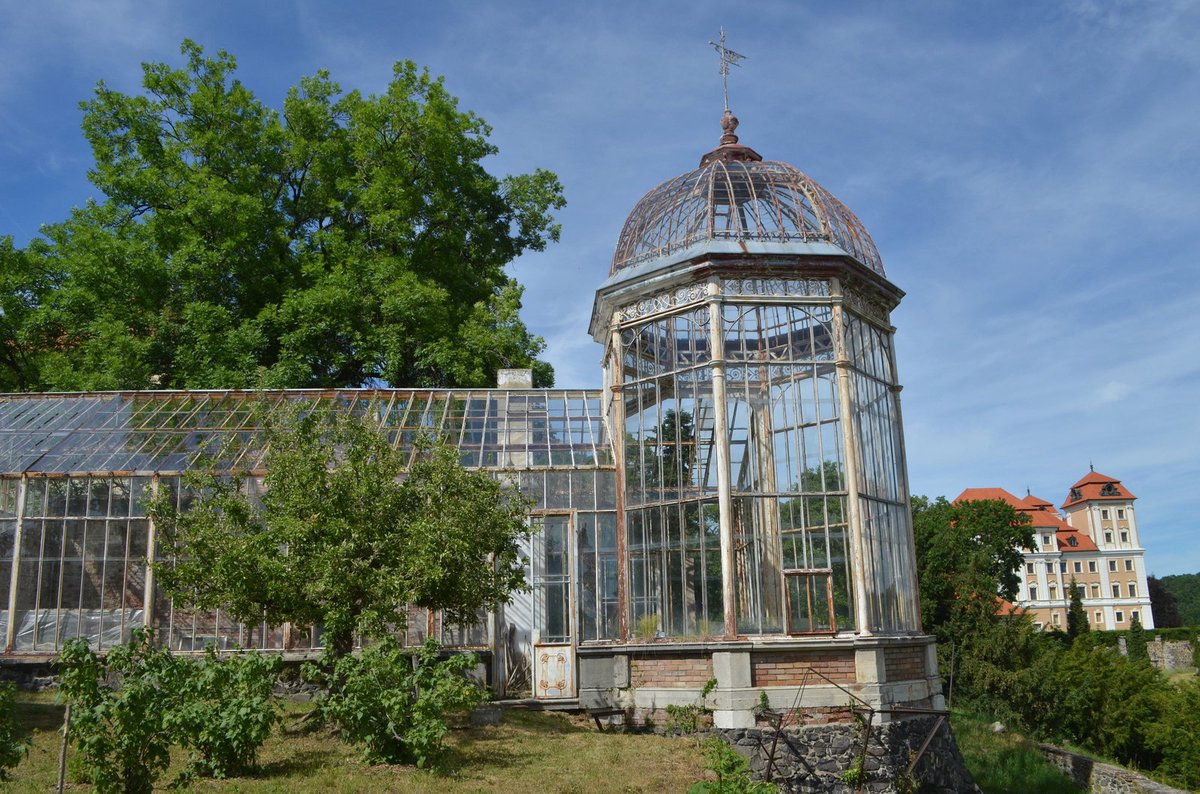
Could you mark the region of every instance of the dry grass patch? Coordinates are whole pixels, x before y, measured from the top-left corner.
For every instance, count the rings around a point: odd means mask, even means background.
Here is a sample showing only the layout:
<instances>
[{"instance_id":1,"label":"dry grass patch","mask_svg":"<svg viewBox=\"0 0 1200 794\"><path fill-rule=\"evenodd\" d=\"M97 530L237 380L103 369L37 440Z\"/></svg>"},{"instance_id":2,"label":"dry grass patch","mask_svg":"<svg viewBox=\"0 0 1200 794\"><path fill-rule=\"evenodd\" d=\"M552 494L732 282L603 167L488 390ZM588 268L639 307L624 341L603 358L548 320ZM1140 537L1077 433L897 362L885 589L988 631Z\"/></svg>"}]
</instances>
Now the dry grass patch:
<instances>
[{"instance_id":1,"label":"dry grass patch","mask_svg":"<svg viewBox=\"0 0 1200 794\"><path fill-rule=\"evenodd\" d=\"M598 733L592 724L579 716L505 710L501 725L451 731L452 753L445 772L437 774L406 767L362 764L357 751L323 730L307 730L303 721L309 706L288 703L282 725L262 748L256 774L222 781L198 780L190 790L222 792L321 792L325 794L383 791L440 793L502 791L508 794L526 794L683 791L703 774L703 756L696 739L615 733ZM6 792L48 792L55 785L62 710L48 693L18 695L20 717L35 739L29 757L16 768ZM172 767L161 781L162 789L183 767L183 752L175 752ZM67 790L85 792L90 786L74 783Z\"/></svg>"}]
</instances>

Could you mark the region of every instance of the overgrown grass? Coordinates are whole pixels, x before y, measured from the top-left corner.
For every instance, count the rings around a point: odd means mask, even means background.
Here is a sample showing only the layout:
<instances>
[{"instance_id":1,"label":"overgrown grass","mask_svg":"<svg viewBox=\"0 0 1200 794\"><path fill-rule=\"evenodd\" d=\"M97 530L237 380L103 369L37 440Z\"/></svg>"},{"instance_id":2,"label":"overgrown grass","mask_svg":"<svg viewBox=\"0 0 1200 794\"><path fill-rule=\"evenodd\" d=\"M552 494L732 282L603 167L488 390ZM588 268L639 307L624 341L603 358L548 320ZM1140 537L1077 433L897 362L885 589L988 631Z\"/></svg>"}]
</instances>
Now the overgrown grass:
<instances>
[{"instance_id":1,"label":"overgrown grass","mask_svg":"<svg viewBox=\"0 0 1200 794\"><path fill-rule=\"evenodd\" d=\"M192 791L348 794L352 792L381 791L457 793L499 791L521 794L682 791L703 776L704 758L695 741L650 735L600 733L585 719L550 713L505 711L501 725L451 731L452 751L446 773L439 775L409 767L361 764L358 751L323 730L308 730L303 721L309 706L288 703L282 729L269 739L259 754L259 767L252 775L220 781L196 780ZM29 757L16 768L5 792L47 792L56 783L62 709L49 693L18 693L18 709L23 724L32 731L34 742ZM183 752L173 752L172 767L163 778L163 787L183 766ZM85 793L90 787L77 783L68 790Z\"/></svg>"},{"instance_id":2,"label":"overgrown grass","mask_svg":"<svg viewBox=\"0 0 1200 794\"><path fill-rule=\"evenodd\" d=\"M956 710L950 717L955 736L968 768L985 794L1067 794L1084 791L1072 783L1070 779L1047 761L1032 741L1011 732L993 735L988 718Z\"/></svg>"}]
</instances>

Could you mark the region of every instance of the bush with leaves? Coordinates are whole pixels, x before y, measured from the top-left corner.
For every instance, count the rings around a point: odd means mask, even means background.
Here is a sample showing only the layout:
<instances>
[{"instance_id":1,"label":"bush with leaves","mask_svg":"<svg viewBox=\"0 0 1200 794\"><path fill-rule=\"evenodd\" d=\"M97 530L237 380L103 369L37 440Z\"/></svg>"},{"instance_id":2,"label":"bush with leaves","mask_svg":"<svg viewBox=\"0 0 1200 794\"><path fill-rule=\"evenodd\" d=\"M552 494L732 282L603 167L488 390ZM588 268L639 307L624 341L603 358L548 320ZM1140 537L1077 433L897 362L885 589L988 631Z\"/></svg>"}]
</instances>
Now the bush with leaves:
<instances>
[{"instance_id":1,"label":"bush with leaves","mask_svg":"<svg viewBox=\"0 0 1200 794\"><path fill-rule=\"evenodd\" d=\"M1193 679L1164 690L1161 694L1159 717L1148 729L1149 743L1163 758L1155 772L1172 783L1193 790L1200 790L1200 742L1196 741L1200 733L1200 679Z\"/></svg>"},{"instance_id":2,"label":"bush with leaves","mask_svg":"<svg viewBox=\"0 0 1200 794\"><path fill-rule=\"evenodd\" d=\"M28 752L30 739L16 722L15 685L10 682L0 683L0 781L7 779L8 770L16 766Z\"/></svg>"},{"instance_id":3,"label":"bush with leaves","mask_svg":"<svg viewBox=\"0 0 1200 794\"><path fill-rule=\"evenodd\" d=\"M692 784L688 790L688 794L775 794L779 788L771 783L753 780L748 760L720 738L714 737L708 740L705 747L706 769L715 775L715 781L700 781Z\"/></svg>"},{"instance_id":4,"label":"bush with leaves","mask_svg":"<svg viewBox=\"0 0 1200 794\"><path fill-rule=\"evenodd\" d=\"M131 642L113 647L102 661L83 638L68 640L58 658L60 697L70 704L72 710L70 736L80 753L81 770L99 792L125 792L135 794L152 791L154 782L169 764L169 750L172 743L165 721L178 670L177 660L165 649L152 643L150 632L135 630Z\"/></svg>"},{"instance_id":5,"label":"bush with leaves","mask_svg":"<svg viewBox=\"0 0 1200 794\"><path fill-rule=\"evenodd\" d=\"M415 653L398 645L394 639L386 638L363 649L361 654L339 657L326 672L309 665L305 673L327 687L318 705L318 713L333 724L342 737L362 748L364 760L370 763L403 763L425 768L439 767L448 752L443 740L447 731L447 714L472 710L482 699L482 691L464 674L477 663L473 654L456 654L440 660L437 642L428 639Z\"/></svg>"},{"instance_id":6,"label":"bush with leaves","mask_svg":"<svg viewBox=\"0 0 1200 794\"><path fill-rule=\"evenodd\" d=\"M190 753L189 763L181 777L180 782L198 774L221 778L243 772L254 765L258 750L270 734L278 715L271 701L273 689L281 667L281 659L276 655L265 655L252 652L236 653L221 659L210 645L201 661L182 660L172 699L173 705L165 717L165 725L178 744Z\"/></svg>"},{"instance_id":7,"label":"bush with leaves","mask_svg":"<svg viewBox=\"0 0 1200 794\"><path fill-rule=\"evenodd\" d=\"M1063 693L1059 702L1062 721L1058 732L1085 747L1126 764L1132 764L1145 769L1154 769L1160 756L1150 743L1147 731L1159 716L1161 699L1169 686L1161 674L1146 661L1133 660L1106 648L1090 648L1087 643L1078 642L1058 659L1052 683Z\"/></svg>"}]
</instances>

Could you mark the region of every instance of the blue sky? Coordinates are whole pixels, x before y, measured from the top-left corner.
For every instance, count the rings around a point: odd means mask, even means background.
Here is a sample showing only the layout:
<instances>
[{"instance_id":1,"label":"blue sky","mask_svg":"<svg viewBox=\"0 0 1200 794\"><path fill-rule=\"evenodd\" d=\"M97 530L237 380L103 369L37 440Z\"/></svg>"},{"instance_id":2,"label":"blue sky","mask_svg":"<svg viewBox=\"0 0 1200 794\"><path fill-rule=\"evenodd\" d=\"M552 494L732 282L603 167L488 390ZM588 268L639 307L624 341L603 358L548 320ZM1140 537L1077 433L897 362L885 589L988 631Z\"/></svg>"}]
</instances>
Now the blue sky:
<instances>
[{"instance_id":1,"label":"blue sky","mask_svg":"<svg viewBox=\"0 0 1200 794\"><path fill-rule=\"evenodd\" d=\"M346 88L382 91L396 59L411 59L446 77L448 89L493 126L498 174L545 167L559 173L567 194L562 243L516 262L512 272L527 286L525 320L547 340L560 386L598 387L600 348L585 334L594 288L603 281L625 213L653 185L693 168L720 135L721 85L710 41L724 25L730 46L748 58L731 77L731 102L743 141L766 156L795 164L850 206L873 234L890 278L908 293L895 317L911 484L915 493L955 495L967 486L997 486L1059 502L1091 463L1135 492L1148 569L1159 575L1200 571L1200 277L1200 4L1184 2L763 2L339 2L0 0L0 232L21 245L95 193L85 178L91 162L77 107L101 78L116 90L137 91L142 61L181 62L177 45L185 36L238 57L240 80L274 106L300 77L325 67Z\"/></svg>"}]
</instances>

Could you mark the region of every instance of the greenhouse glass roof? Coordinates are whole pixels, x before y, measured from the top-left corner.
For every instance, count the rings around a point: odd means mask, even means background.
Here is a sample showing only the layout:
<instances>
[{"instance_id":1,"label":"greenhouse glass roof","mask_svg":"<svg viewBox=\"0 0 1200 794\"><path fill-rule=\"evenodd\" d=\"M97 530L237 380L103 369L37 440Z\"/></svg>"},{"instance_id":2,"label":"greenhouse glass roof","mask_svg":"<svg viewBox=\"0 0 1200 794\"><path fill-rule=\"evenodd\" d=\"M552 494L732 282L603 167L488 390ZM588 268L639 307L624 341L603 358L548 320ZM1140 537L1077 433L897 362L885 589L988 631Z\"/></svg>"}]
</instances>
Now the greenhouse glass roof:
<instances>
[{"instance_id":1,"label":"greenhouse glass roof","mask_svg":"<svg viewBox=\"0 0 1200 794\"><path fill-rule=\"evenodd\" d=\"M206 458L215 470L261 474L263 449L257 432L264 418L291 404L307 401L327 404L374 420L388 432L395 445L411 450L422 433L440 437L459 449L464 467L490 469L573 468L612 468L611 446L602 425L599 391L537 390L355 390L128 392L0 395L0 475L182 473Z\"/></svg>"}]
</instances>

